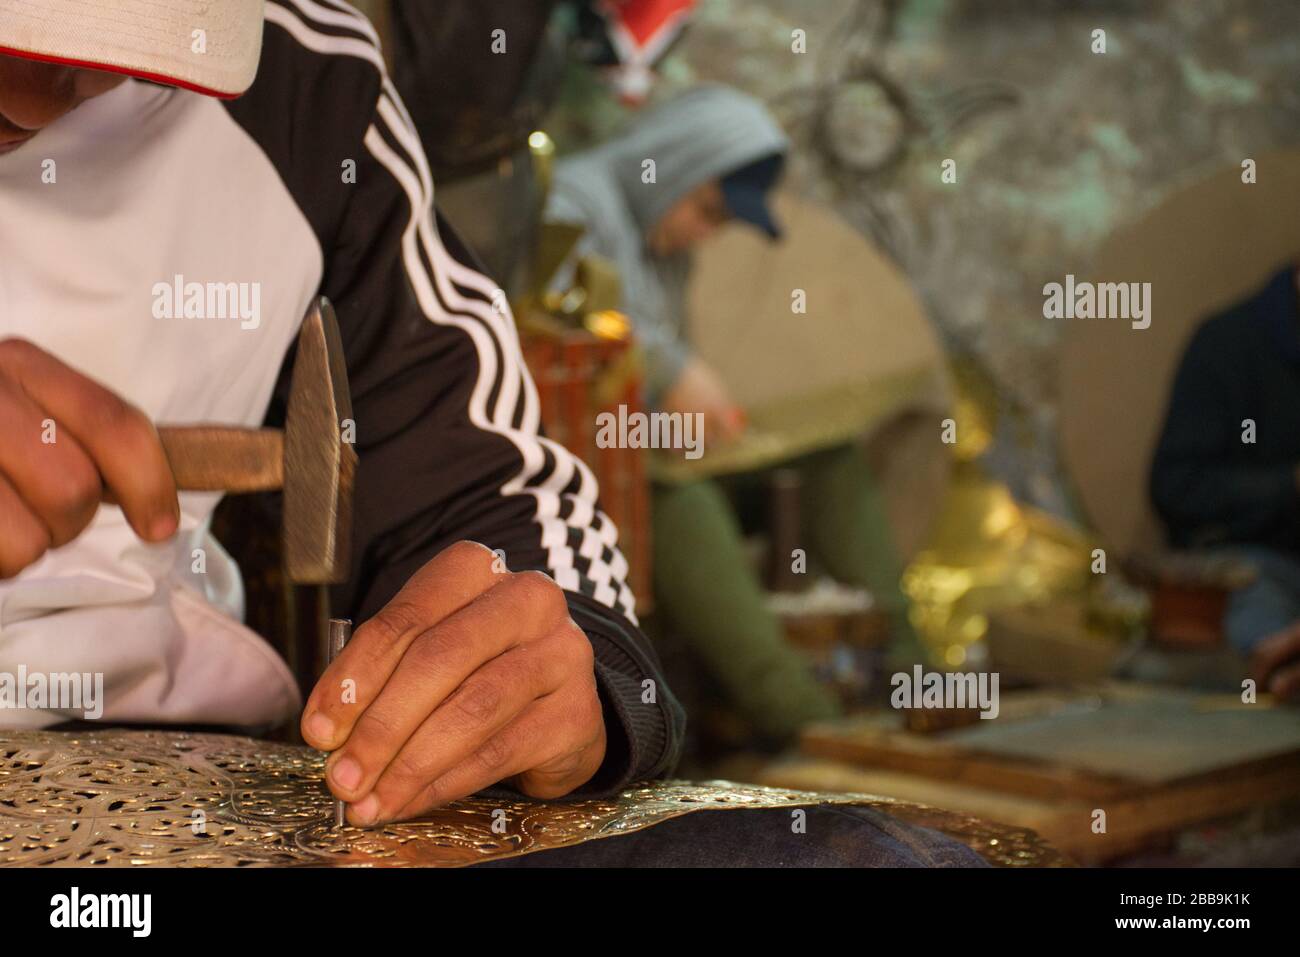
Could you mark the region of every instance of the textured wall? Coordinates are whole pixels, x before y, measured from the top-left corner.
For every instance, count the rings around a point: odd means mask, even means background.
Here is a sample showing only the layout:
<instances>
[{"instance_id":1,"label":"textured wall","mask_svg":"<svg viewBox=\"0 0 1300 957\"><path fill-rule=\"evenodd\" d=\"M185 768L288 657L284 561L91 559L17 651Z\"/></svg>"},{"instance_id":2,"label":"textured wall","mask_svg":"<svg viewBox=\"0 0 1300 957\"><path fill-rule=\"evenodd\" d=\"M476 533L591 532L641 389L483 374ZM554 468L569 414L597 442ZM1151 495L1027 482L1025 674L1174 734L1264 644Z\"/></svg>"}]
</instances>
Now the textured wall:
<instances>
[{"instance_id":1,"label":"textured wall","mask_svg":"<svg viewBox=\"0 0 1300 957\"><path fill-rule=\"evenodd\" d=\"M1086 273L1092 252L1112 228L1149 207L1174 185L1300 137L1300 10L1294 0L1116 0L1090 3L1037 0L702 0L695 25L667 67L660 95L700 80L727 81L771 102L800 145L794 178L800 188L829 202L888 250L912 277L953 353L974 355L991 376L1003 405L1002 432L988 462L1023 498L1059 511L1070 512L1055 457L1056 373L1059 326L1042 318L1042 285L1070 273ZM591 133L610 128L615 113L595 111ZM941 162L956 160L956 184L941 182ZM791 52L793 30L806 31L807 53ZM1093 53L1093 29L1106 30L1106 53ZM569 107L593 105L580 94L570 97Z\"/></svg>"}]
</instances>

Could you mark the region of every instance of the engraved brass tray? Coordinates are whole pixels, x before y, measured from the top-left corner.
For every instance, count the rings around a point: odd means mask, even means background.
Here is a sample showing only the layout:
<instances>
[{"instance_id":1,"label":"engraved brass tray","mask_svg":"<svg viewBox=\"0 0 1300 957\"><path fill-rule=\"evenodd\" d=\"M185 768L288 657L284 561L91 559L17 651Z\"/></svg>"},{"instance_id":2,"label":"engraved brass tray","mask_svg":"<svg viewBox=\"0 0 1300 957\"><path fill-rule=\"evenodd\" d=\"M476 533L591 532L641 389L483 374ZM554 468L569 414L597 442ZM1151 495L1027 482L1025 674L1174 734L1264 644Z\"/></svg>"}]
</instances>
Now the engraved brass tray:
<instances>
[{"instance_id":1,"label":"engraved brass tray","mask_svg":"<svg viewBox=\"0 0 1300 957\"><path fill-rule=\"evenodd\" d=\"M324 755L311 749L221 734L107 729L88 732L0 731L0 866L459 866L625 834L680 815L703 810L845 803L878 807L903 820L951 834L997 865L1058 865L1065 862L1031 832L929 808L864 795L820 794L727 783L658 782L625 791L614 799L540 803L476 797L458 802L417 820L367 829L331 826L333 801L322 783Z\"/></svg>"}]
</instances>

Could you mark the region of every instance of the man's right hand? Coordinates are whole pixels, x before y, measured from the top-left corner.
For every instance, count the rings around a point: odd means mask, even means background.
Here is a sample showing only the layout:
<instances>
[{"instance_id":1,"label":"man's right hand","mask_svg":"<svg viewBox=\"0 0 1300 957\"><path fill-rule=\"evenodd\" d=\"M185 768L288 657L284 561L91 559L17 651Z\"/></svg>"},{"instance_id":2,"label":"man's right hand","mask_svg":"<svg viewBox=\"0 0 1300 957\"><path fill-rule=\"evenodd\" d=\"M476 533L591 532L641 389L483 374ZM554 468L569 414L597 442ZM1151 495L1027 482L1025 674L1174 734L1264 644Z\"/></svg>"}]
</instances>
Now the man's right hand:
<instances>
[{"instance_id":1,"label":"man's right hand","mask_svg":"<svg viewBox=\"0 0 1300 957\"><path fill-rule=\"evenodd\" d=\"M39 559L48 550L70 542L91 522L106 496L120 505L131 527L144 541L157 542L173 536L179 524L179 508L174 478L154 426L143 413L97 383L28 341L13 338L0 341L0 578L11 578Z\"/></svg>"}]
</instances>

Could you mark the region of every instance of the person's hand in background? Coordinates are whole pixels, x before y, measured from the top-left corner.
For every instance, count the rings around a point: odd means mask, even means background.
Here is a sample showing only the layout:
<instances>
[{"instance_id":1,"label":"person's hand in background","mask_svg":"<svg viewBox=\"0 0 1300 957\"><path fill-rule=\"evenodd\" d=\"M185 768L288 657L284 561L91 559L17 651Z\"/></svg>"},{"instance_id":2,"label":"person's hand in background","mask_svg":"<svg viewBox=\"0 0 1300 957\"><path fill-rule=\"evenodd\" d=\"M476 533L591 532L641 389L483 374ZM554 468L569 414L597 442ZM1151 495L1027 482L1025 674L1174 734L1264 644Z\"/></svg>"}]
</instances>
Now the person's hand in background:
<instances>
[{"instance_id":1,"label":"person's hand in background","mask_svg":"<svg viewBox=\"0 0 1300 957\"><path fill-rule=\"evenodd\" d=\"M677 379L664 395L660 403L660 411L687 414L704 413L706 443L714 441L724 445L735 441L742 436L747 426L746 413L732 398L726 386L713 368L697 357L691 357L687 361Z\"/></svg>"},{"instance_id":2,"label":"person's hand in background","mask_svg":"<svg viewBox=\"0 0 1300 957\"><path fill-rule=\"evenodd\" d=\"M179 524L179 505L173 476L155 427L143 413L107 389L25 339L0 340L0 578L14 577L48 551L72 541L91 523L101 502L107 499L119 504L133 530L145 541L158 542L174 534Z\"/></svg>"},{"instance_id":3,"label":"person's hand in background","mask_svg":"<svg viewBox=\"0 0 1300 957\"><path fill-rule=\"evenodd\" d=\"M1256 646L1252 655L1252 671L1261 692L1271 693L1281 699L1300 703L1300 622L1296 622L1287 628L1265 639Z\"/></svg>"}]
</instances>

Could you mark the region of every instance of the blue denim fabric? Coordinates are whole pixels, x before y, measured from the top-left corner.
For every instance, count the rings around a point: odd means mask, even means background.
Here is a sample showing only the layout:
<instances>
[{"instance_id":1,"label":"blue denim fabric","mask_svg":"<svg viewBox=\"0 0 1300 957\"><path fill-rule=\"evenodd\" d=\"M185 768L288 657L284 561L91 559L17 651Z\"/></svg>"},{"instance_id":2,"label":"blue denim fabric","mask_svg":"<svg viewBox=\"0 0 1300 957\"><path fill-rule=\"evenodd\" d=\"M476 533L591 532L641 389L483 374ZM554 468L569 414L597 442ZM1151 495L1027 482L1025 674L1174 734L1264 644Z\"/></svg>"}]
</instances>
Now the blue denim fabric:
<instances>
[{"instance_id":1,"label":"blue denim fabric","mask_svg":"<svg viewBox=\"0 0 1300 957\"><path fill-rule=\"evenodd\" d=\"M986 867L988 863L964 845L934 830L908 825L875 808L840 805L818 805L801 809L806 813L804 833L795 833L793 808L701 810L628 834L589 841L583 844L475 865L481 867Z\"/></svg>"},{"instance_id":2,"label":"blue denim fabric","mask_svg":"<svg viewBox=\"0 0 1300 957\"><path fill-rule=\"evenodd\" d=\"M1258 571L1258 578L1251 584L1235 592L1224 615L1224 628L1229 642L1240 654L1248 656L1256 644L1300 619L1300 560L1284 552L1260 546L1244 546L1224 551L1230 555L1251 562Z\"/></svg>"}]
</instances>

